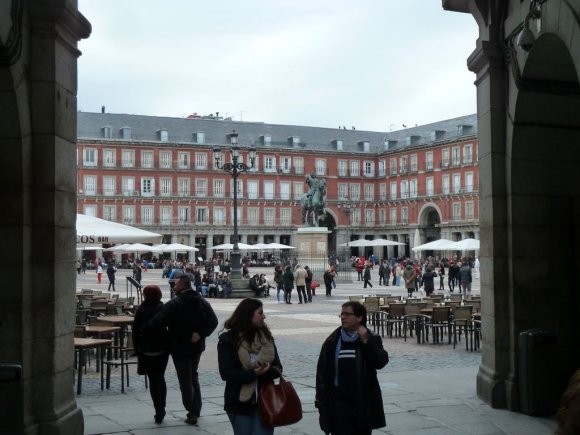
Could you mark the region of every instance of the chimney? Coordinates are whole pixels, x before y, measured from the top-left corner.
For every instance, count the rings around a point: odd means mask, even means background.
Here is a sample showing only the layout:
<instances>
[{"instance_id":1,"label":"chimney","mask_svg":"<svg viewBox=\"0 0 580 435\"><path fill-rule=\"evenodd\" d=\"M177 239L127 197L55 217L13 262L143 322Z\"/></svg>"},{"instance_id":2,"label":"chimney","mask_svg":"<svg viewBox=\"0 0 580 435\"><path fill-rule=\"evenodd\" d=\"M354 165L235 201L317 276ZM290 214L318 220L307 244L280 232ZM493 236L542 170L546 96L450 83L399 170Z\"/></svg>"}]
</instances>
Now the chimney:
<instances>
[{"instance_id":1,"label":"chimney","mask_svg":"<svg viewBox=\"0 0 580 435\"><path fill-rule=\"evenodd\" d=\"M102 114L105 114L105 106L102 106L101 111Z\"/></svg>"}]
</instances>

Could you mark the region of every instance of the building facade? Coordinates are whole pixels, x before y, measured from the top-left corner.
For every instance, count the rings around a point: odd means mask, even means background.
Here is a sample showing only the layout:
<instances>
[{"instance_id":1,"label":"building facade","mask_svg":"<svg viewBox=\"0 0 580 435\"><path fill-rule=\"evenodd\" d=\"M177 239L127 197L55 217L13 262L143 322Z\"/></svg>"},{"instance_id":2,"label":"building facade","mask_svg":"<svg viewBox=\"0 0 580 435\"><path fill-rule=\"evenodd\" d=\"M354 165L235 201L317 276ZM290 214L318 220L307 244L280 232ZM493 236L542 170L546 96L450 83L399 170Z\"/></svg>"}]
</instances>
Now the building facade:
<instances>
[{"instance_id":1,"label":"building facade","mask_svg":"<svg viewBox=\"0 0 580 435\"><path fill-rule=\"evenodd\" d=\"M242 160L249 164L248 146L257 148L255 166L238 178L238 220L241 242L250 244L275 242L294 245L296 228L303 225L300 209L300 198L306 192L305 177L312 172L327 180L327 217L323 224L331 230L328 238L329 254L351 255L342 245L348 240L382 238L403 242L405 247L374 248L376 256L409 255L414 245L441 238L457 240L469 237L478 238L478 198L477 127L476 116L472 115L388 133L233 121L214 116L202 118L168 118L134 115L79 112L77 154L78 212L139 227L163 234L165 242L177 242L196 246L204 259L214 256L213 246L230 242L233 235L233 178L215 166L214 147L228 148L228 134L234 130L238 133ZM230 153L224 153L226 163Z\"/></svg>"}]
</instances>

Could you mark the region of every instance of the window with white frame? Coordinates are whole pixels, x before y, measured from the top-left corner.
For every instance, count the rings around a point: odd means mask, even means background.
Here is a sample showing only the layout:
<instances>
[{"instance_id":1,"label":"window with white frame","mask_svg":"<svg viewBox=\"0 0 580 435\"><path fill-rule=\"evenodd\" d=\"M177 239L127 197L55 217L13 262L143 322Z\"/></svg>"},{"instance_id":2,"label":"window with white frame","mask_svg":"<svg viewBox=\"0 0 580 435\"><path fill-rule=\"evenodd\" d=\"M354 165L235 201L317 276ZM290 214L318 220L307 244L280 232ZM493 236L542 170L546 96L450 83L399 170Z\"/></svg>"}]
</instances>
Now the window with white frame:
<instances>
[{"instance_id":1,"label":"window with white frame","mask_svg":"<svg viewBox=\"0 0 580 435\"><path fill-rule=\"evenodd\" d=\"M304 192L304 183L298 182L293 182L293 197L295 200L299 200L303 194Z\"/></svg>"},{"instance_id":2,"label":"window with white frame","mask_svg":"<svg viewBox=\"0 0 580 435\"><path fill-rule=\"evenodd\" d=\"M387 187L386 183L381 183L379 187L380 187L380 200L382 201L386 201L387 199Z\"/></svg>"},{"instance_id":3,"label":"window with white frame","mask_svg":"<svg viewBox=\"0 0 580 435\"><path fill-rule=\"evenodd\" d=\"M98 217L96 216L97 212L97 207L94 205L84 205L84 209L83 207L84 213L85 215L93 217Z\"/></svg>"},{"instance_id":4,"label":"window with white frame","mask_svg":"<svg viewBox=\"0 0 580 435\"><path fill-rule=\"evenodd\" d=\"M171 196L172 194L172 179L170 178L160 178L160 196L166 196L164 197Z\"/></svg>"},{"instance_id":5,"label":"window with white frame","mask_svg":"<svg viewBox=\"0 0 580 435\"><path fill-rule=\"evenodd\" d=\"M259 197L259 182L256 180L248 180L247 183L248 199L258 199Z\"/></svg>"},{"instance_id":6,"label":"window with white frame","mask_svg":"<svg viewBox=\"0 0 580 435\"><path fill-rule=\"evenodd\" d=\"M190 207L188 206L179 206L178 209L178 224L186 224L190 223Z\"/></svg>"},{"instance_id":7,"label":"window with white frame","mask_svg":"<svg viewBox=\"0 0 580 435\"><path fill-rule=\"evenodd\" d=\"M196 197L206 197L208 193L208 184L207 179L202 179L196 178L195 183L195 191Z\"/></svg>"},{"instance_id":8,"label":"window with white frame","mask_svg":"<svg viewBox=\"0 0 580 435\"><path fill-rule=\"evenodd\" d=\"M123 222L125 224L134 224L135 222L135 210L134 206L123 206L122 208Z\"/></svg>"},{"instance_id":9,"label":"window with white frame","mask_svg":"<svg viewBox=\"0 0 580 435\"><path fill-rule=\"evenodd\" d=\"M294 170L297 175L305 174L304 173L304 161L303 157L294 157Z\"/></svg>"},{"instance_id":10,"label":"window with white frame","mask_svg":"<svg viewBox=\"0 0 580 435\"><path fill-rule=\"evenodd\" d=\"M460 151L460 147L457 146L452 148L452 163L454 166L459 165L461 164Z\"/></svg>"},{"instance_id":11,"label":"window with white frame","mask_svg":"<svg viewBox=\"0 0 580 435\"><path fill-rule=\"evenodd\" d=\"M415 172L419 171L418 170L418 163L417 154L412 154L410 157L410 171Z\"/></svg>"},{"instance_id":12,"label":"window with white frame","mask_svg":"<svg viewBox=\"0 0 580 435\"><path fill-rule=\"evenodd\" d=\"M361 213L360 209L356 208L352 208L354 209L351 209L351 215L350 213L351 219L351 224L354 225L359 225L360 223Z\"/></svg>"},{"instance_id":13,"label":"window with white frame","mask_svg":"<svg viewBox=\"0 0 580 435\"><path fill-rule=\"evenodd\" d=\"M418 194L418 192L417 179L413 179L409 181L409 196L412 198L417 198Z\"/></svg>"},{"instance_id":14,"label":"window with white frame","mask_svg":"<svg viewBox=\"0 0 580 435\"><path fill-rule=\"evenodd\" d=\"M141 192L142 196L149 197L153 196L155 193L155 182L154 178L150 177L142 177L141 180Z\"/></svg>"},{"instance_id":15,"label":"window with white frame","mask_svg":"<svg viewBox=\"0 0 580 435\"><path fill-rule=\"evenodd\" d=\"M221 171L216 163L216 157L217 159L220 167L224 165L225 159L224 153L220 152L219 155L214 152L213 154L212 152L212 158L211 162L210 169L218 170ZM253 170L255 169L250 169Z\"/></svg>"},{"instance_id":16,"label":"window with white frame","mask_svg":"<svg viewBox=\"0 0 580 435\"><path fill-rule=\"evenodd\" d=\"M207 207L196 207L196 223L199 224L207 224L208 222L209 211Z\"/></svg>"},{"instance_id":17,"label":"window with white frame","mask_svg":"<svg viewBox=\"0 0 580 435\"><path fill-rule=\"evenodd\" d=\"M450 162L450 152L449 148L446 148L442 149L442 155L441 166L444 167L444 168L449 166Z\"/></svg>"},{"instance_id":18,"label":"window with white frame","mask_svg":"<svg viewBox=\"0 0 580 435\"><path fill-rule=\"evenodd\" d=\"M134 194L135 191L138 195L138 193L135 188L135 181L134 177L122 177L122 187L123 195L126 196L130 196Z\"/></svg>"},{"instance_id":19,"label":"window with white frame","mask_svg":"<svg viewBox=\"0 0 580 435\"><path fill-rule=\"evenodd\" d=\"M200 153L196 152L195 155L195 168L199 170L204 170L208 169L208 157L207 153Z\"/></svg>"},{"instance_id":20,"label":"window with white frame","mask_svg":"<svg viewBox=\"0 0 580 435\"><path fill-rule=\"evenodd\" d=\"M409 169L408 166L408 158L407 156L403 156L399 158L399 172L402 173L407 173Z\"/></svg>"},{"instance_id":21,"label":"window with white frame","mask_svg":"<svg viewBox=\"0 0 580 435\"><path fill-rule=\"evenodd\" d=\"M188 152L182 151L184 152L178 152L177 156L178 162L177 160L177 165L178 169L189 169L190 167L190 153Z\"/></svg>"},{"instance_id":22,"label":"window with white frame","mask_svg":"<svg viewBox=\"0 0 580 435\"><path fill-rule=\"evenodd\" d=\"M349 187L350 192L350 198L352 201L356 201L360 200L360 184L356 183L351 183Z\"/></svg>"},{"instance_id":23,"label":"window with white frame","mask_svg":"<svg viewBox=\"0 0 580 435\"><path fill-rule=\"evenodd\" d=\"M226 223L225 208L218 207L214 207L213 210L213 224L216 225L225 225Z\"/></svg>"},{"instance_id":24,"label":"window with white frame","mask_svg":"<svg viewBox=\"0 0 580 435\"><path fill-rule=\"evenodd\" d=\"M273 181L264 181L264 199L274 199L275 189L274 191L274 186L275 186Z\"/></svg>"},{"instance_id":25,"label":"window with white frame","mask_svg":"<svg viewBox=\"0 0 580 435\"><path fill-rule=\"evenodd\" d=\"M450 192L450 176L448 175L444 175L442 178L442 192L444 195L448 195Z\"/></svg>"},{"instance_id":26,"label":"window with white frame","mask_svg":"<svg viewBox=\"0 0 580 435\"><path fill-rule=\"evenodd\" d=\"M453 203L453 220L457 221L461 220L461 203Z\"/></svg>"},{"instance_id":27,"label":"window with white frame","mask_svg":"<svg viewBox=\"0 0 580 435\"><path fill-rule=\"evenodd\" d=\"M244 190L243 187L243 180L239 179L237 181L237 197L239 198L243 198L244 195L243 194ZM230 181L230 191L232 192L232 196L231 197L233 198L234 187L233 180L232 178Z\"/></svg>"},{"instance_id":28,"label":"window with white frame","mask_svg":"<svg viewBox=\"0 0 580 435\"><path fill-rule=\"evenodd\" d=\"M292 209L288 208L281 208L280 211L280 224L283 225L291 225L292 221Z\"/></svg>"},{"instance_id":29,"label":"window with white frame","mask_svg":"<svg viewBox=\"0 0 580 435\"><path fill-rule=\"evenodd\" d=\"M365 183L364 188L365 201L374 201L374 185L372 184L366 184Z\"/></svg>"},{"instance_id":30,"label":"window with white frame","mask_svg":"<svg viewBox=\"0 0 580 435\"><path fill-rule=\"evenodd\" d=\"M223 179L214 179L213 182L213 196L217 198L221 198L225 197L225 180Z\"/></svg>"},{"instance_id":31,"label":"window with white frame","mask_svg":"<svg viewBox=\"0 0 580 435\"><path fill-rule=\"evenodd\" d=\"M473 202L470 201L465 203L465 218L470 220L474 219L474 213L473 208L474 210L474 206Z\"/></svg>"},{"instance_id":32,"label":"window with white frame","mask_svg":"<svg viewBox=\"0 0 580 435\"><path fill-rule=\"evenodd\" d=\"M106 196L112 196L116 194L116 178L113 176L104 176L103 179L103 194Z\"/></svg>"},{"instance_id":33,"label":"window with white frame","mask_svg":"<svg viewBox=\"0 0 580 435\"><path fill-rule=\"evenodd\" d=\"M289 157L281 157L280 162L280 167L283 173L289 173L291 169L291 158Z\"/></svg>"},{"instance_id":34,"label":"window with white frame","mask_svg":"<svg viewBox=\"0 0 580 435\"><path fill-rule=\"evenodd\" d=\"M116 163L116 150L114 149L104 149L103 152L103 166L108 167L115 167Z\"/></svg>"},{"instance_id":35,"label":"window with white frame","mask_svg":"<svg viewBox=\"0 0 580 435\"><path fill-rule=\"evenodd\" d=\"M326 160L324 159L316 159L315 163L316 173L318 175L326 175Z\"/></svg>"},{"instance_id":36,"label":"window with white frame","mask_svg":"<svg viewBox=\"0 0 580 435\"><path fill-rule=\"evenodd\" d=\"M453 193L460 193L461 191L461 174L453 174Z\"/></svg>"},{"instance_id":37,"label":"window with white frame","mask_svg":"<svg viewBox=\"0 0 580 435\"><path fill-rule=\"evenodd\" d=\"M248 170L251 172L257 172L259 169L259 156L256 156L254 160L253 167L250 157L250 156L248 153L246 163L247 161L247 165L250 169Z\"/></svg>"},{"instance_id":38,"label":"window with white frame","mask_svg":"<svg viewBox=\"0 0 580 435\"><path fill-rule=\"evenodd\" d=\"M375 223L375 210L373 209L365 209L365 225L369 226L373 226Z\"/></svg>"},{"instance_id":39,"label":"window with white frame","mask_svg":"<svg viewBox=\"0 0 580 435\"><path fill-rule=\"evenodd\" d=\"M152 206L142 206L141 209L141 223L144 225L153 225L154 221L154 207Z\"/></svg>"},{"instance_id":40,"label":"window with white frame","mask_svg":"<svg viewBox=\"0 0 580 435\"><path fill-rule=\"evenodd\" d=\"M403 180L400 184L400 195L401 199L405 199L409 198L409 183L407 180Z\"/></svg>"},{"instance_id":41,"label":"window with white frame","mask_svg":"<svg viewBox=\"0 0 580 435\"><path fill-rule=\"evenodd\" d=\"M281 182L280 185L280 199L283 200L290 200L290 183L288 182Z\"/></svg>"},{"instance_id":42,"label":"window with white frame","mask_svg":"<svg viewBox=\"0 0 580 435\"><path fill-rule=\"evenodd\" d=\"M122 167L134 167L135 163L135 154L134 150L122 150Z\"/></svg>"},{"instance_id":43,"label":"window with white frame","mask_svg":"<svg viewBox=\"0 0 580 435\"><path fill-rule=\"evenodd\" d=\"M427 151L425 155L426 159L425 166L426 170L432 170L434 169L433 164L433 152L431 151L428 152Z\"/></svg>"},{"instance_id":44,"label":"window with white frame","mask_svg":"<svg viewBox=\"0 0 580 435\"><path fill-rule=\"evenodd\" d=\"M160 221L161 225L171 225L172 223L172 207L168 206L161 206L160 209Z\"/></svg>"},{"instance_id":45,"label":"window with white frame","mask_svg":"<svg viewBox=\"0 0 580 435\"><path fill-rule=\"evenodd\" d=\"M374 176L374 172L375 170L374 166L374 162L370 161L365 161L364 164L364 173L365 177L370 177Z\"/></svg>"},{"instance_id":46,"label":"window with white frame","mask_svg":"<svg viewBox=\"0 0 580 435\"><path fill-rule=\"evenodd\" d=\"M259 208L255 208L253 207L247 209L248 217L248 224L251 225L258 225L259 223Z\"/></svg>"},{"instance_id":47,"label":"window with white frame","mask_svg":"<svg viewBox=\"0 0 580 435\"><path fill-rule=\"evenodd\" d=\"M473 145L471 144L465 144L463 148L463 163L465 164L469 164L473 163Z\"/></svg>"},{"instance_id":48,"label":"window with white frame","mask_svg":"<svg viewBox=\"0 0 580 435\"><path fill-rule=\"evenodd\" d=\"M347 172L347 168L348 162L345 160L338 160L337 165L338 165L337 170L339 178L340 177L345 177L349 174Z\"/></svg>"},{"instance_id":49,"label":"window with white frame","mask_svg":"<svg viewBox=\"0 0 580 435\"><path fill-rule=\"evenodd\" d=\"M265 225L275 225L275 213L276 209L274 208L265 208L264 211L264 220Z\"/></svg>"},{"instance_id":50,"label":"window with white frame","mask_svg":"<svg viewBox=\"0 0 580 435\"><path fill-rule=\"evenodd\" d=\"M116 222L116 206L107 205L103 205L103 219L109 221Z\"/></svg>"},{"instance_id":51,"label":"window with white frame","mask_svg":"<svg viewBox=\"0 0 580 435\"><path fill-rule=\"evenodd\" d=\"M339 183L338 186L338 199L340 200L344 200L348 199L348 185L345 183Z\"/></svg>"},{"instance_id":52,"label":"window with white frame","mask_svg":"<svg viewBox=\"0 0 580 435\"><path fill-rule=\"evenodd\" d=\"M154 156L153 151L142 151L141 154L141 167L144 168L153 168L154 164Z\"/></svg>"},{"instance_id":53,"label":"window with white frame","mask_svg":"<svg viewBox=\"0 0 580 435\"><path fill-rule=\"evenodd\" d=\"M378 163L378 175L381 176L386 176L386 161L384 160L380 160Z\"/></svg>"},{"instance_id":54,"label":"window with white frame","mask_svg":"<svg viewBox=\"0 0 580 435\"><path fill-rule=\"evenodd\" d=\"M379 211L380 226L381 225L385 225L386 223L386 209L382 208Z\"/></svg>"},{"instance_id":55,"label":"window with white frame","mask_svg":"<svg viewBox=\"0 0 580 435\"><path fill-rule=\"evenodd\" d=\"M360 175L360 162L358 161L353 161L355 160L351 161L350 162L350 176L355 177L361 176Z\"/></svg>"},{"instance_id":56,"label":"window with white frame","mask_svg":"<svg viewBox=\"0 0 580 435\"><path fill-rule=\"evenodd\" d=\"M170 151L160 151L159 154L159 165L161 169L171 169L172 167L172 152Z\"/></svg>"},{"instance_id":57,"label":"window with white frame","mask_svg":"<svg viewBox=\"0 0 580 435\"><path fill-rule=\"evenodd\" d=\"M426 196L429 197L433 197L434 195L434 179L433 177L430 177L426 178Z\"/></svg>"},{"instance_id":58,"label":"window with white frame","mask_svg":"<svg viewBox=\"0 0 580 435\"><path fill-rule=\"evenodd\" d=\"M390 161L390 175L396 175L397 173L397 159L395 158L391 158Z\"/></svg>"},{"instance_id":59,"label":"window with white frame","mask_svg":"<svg viewBox=\"0 0 580 435\"><path fill-rule=\"evenodd\" d=\"M404 224L408 224L408 208L406 207L402 207L401 210L401 223Z\"/></svg>"},{"instance_id":60,"label":"window with white frame","mask_svg":"<svg viewBox=\"0 0 580 435\"><path fill-rule=\"evenodd\" d=\"M276 158L273 156L265 156L264 159L264 172L275 172L276 170Z\"/></svg>"},{"instance_id":61,"label":"window with white frame","mask_svg":"<svg viewBox=\"0 0 580 435\"><path fill-rule=\"evenodd\" d=\"M470 193L473 192L474 187L473 182L473 174L472 172L468 172L466 173L465 174L465 190Z\"/></svg>"},{"instance_id":62,"label":"window with white frame","mask_svg":"<svg viewBox=\"0 0 580 435\"><path fill-rule=\"evenodd\" d=\"M84 178L83 184L84 190L84 194L87 195L96 195L97 189L97 177L95 176L89 175L85 175Z\"/></svg>"},{"instance_id":63,"label":"window with white frame","mask_svg":"<svg viewBox=\"0 0 580 435\"><path fill-rule=\"evenodd\" d=\"M190 179L188 178L178 178L178 195L182 197L185 197L190 196Z\"/></svg>"},{"instance_id":64,"label":"window with white frame","mask_svg":"<svg viewBox=\"0 0 580 435\"><path fill-rule=\"evenodd\" d=\"M97 149L91 148L85 148L84 151L84 157L83 162L84 166L97 166L98 158L98 153Z\"/></svg>"},{"instance_id":65,"label":"window with white frame","mask_svg":"<svg viewBox=\"0 0 580 435\"><path fill-rule=\"evenodd\" d=\"M395 182L391 182L390 185L390 200L396 200L397 198L397 183Z\"/></svg>"},{"instance_id":66,"label":"window with white frame","mask_svg":"<svg viewBox=\"0 0 580 435\"><path fill-rule=\"evenodd\" d=\"M243 217L242 208L238 207L237 210L237 218L238 226L239 224L240 226L243 221ZM232 206L230 209L231 222L233 226L234 218L234 209Z\"/></svg>"},{"instance_id":67,"label":"window with white frame","mask_svg":"<svg viewBox=\"0 0 580 435\"><path fill-rule=\"evenodd\" d=\"M391 208L390 211L390 224L393 225L397 224L397 209L395 208Z\"/></svg>"}]
</instances>

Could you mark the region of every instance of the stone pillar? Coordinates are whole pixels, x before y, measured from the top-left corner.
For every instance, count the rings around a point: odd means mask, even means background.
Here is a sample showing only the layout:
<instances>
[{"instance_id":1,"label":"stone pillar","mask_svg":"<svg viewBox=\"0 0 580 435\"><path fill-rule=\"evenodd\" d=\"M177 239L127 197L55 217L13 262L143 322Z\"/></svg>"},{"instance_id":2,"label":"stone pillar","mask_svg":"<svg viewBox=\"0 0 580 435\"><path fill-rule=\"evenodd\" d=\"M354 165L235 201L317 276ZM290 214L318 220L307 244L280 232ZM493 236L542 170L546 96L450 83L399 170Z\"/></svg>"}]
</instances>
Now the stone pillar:
<instances>
[{"instance_id":1,"label":"stone pillar","mask_svg":"<svg viewBox=\"0 0 580 435\"><path fill-rule=\"evenodd\" d=\"M213 241L214 231L209 231L207 235L206 244L207 259L212 258L213 258L214 255L213 250Z\"/></svg>"},{"instance_id":2,"label":"stone pillar","mask_svg":"<svg viewBox=\"0 0 580 435\"><path fill-rule=\"evenodd\" d=\"M314 270L322 270L326 268L328 263L328 235L330 232L326 227L301 227L296 231L297 243L297 253L300 263L304 265L309 265L310 268Z\"/></svg>"}]
</instances>

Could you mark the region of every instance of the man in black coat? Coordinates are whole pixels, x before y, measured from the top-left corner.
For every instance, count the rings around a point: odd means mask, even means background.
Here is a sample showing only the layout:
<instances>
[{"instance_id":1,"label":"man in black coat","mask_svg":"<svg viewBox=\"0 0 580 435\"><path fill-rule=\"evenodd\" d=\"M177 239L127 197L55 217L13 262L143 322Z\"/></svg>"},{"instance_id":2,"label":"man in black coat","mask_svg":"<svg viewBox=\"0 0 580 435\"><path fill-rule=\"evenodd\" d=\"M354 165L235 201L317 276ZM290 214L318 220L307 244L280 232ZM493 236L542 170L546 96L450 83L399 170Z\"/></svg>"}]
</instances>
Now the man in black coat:
<instances>
[{"instance_id":1,"label":"man in black coat","mask_svg":"<svg viewBox=\"0 0 580 435\"><path fill-rule=\"evenodd\" d=\"M145 327L145 331L154 330L160 326L167 326L170 343L170 353L172 357L180 386L183 405L188 412L186 422L190 424L196 424L201 411L202 403L201 391L198 376L198 367L201 355L205 348L205 339L217 328L218 320L211 306L201 295L191 288L191 282L188 276L182 275L175 283L176 297L165 304L159 314L154 317Z\"/></svg>"},{"instance_id":2,"label":"man in black coat","mask_svg":"<svg viewBox=\"0 0 580 435\"><path fill-rule=\"evenodd\" d=\"M319 411L319 421L321 429L327 434L338 435L364 435L371 434L372 430L386 426L381 392L377 377L376 370L385 367L389 360L388 353L383 347L381 337L366 329L366 309L358 302L351 301L343 304L340 316L342 325L327 338L322 347L317 366L315 404Z\"/></svg>"}]
</instances>

